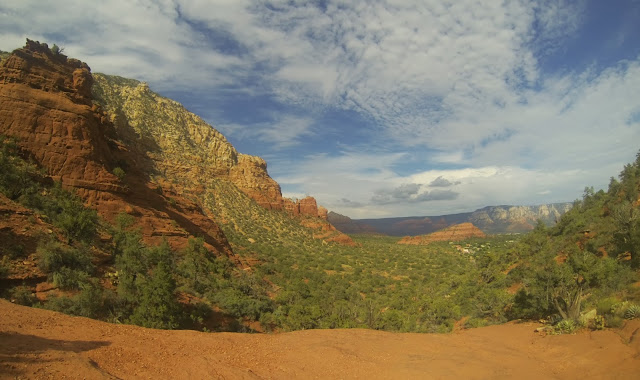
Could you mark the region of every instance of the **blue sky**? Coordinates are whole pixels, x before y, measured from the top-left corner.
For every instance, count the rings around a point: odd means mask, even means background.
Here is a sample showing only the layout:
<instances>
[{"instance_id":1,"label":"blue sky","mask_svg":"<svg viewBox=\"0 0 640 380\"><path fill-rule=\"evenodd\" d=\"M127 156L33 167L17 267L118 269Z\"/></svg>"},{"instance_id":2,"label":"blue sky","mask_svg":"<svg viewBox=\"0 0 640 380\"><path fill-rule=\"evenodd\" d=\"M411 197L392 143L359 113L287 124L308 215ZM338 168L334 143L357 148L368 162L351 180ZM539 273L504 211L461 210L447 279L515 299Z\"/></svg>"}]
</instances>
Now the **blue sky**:
<instances>
[{"instance_id":1,"label":"blue sky","mask_svg":"<svg viewBox=\"0 0 640 380\"><path fill-rule=\"evenodd\" d=\"M147 81L153 90L180 102L221 131L240 152L265 157L270 175L279 182L286 197L312 196L329 209L355 218L445 214L469 211L489 205L508 204L526 205L575 200L587 185L605 189L611 176L616 176L624 164L633 161L640 146L640 0L584 1L511 1L431 0L343 1L158 0L52 1L11 0L0 3L0 49L9 51L24 45L25 37L63 46L67 55L86 61L96 71Z\"/></svg>"}]
</instances>

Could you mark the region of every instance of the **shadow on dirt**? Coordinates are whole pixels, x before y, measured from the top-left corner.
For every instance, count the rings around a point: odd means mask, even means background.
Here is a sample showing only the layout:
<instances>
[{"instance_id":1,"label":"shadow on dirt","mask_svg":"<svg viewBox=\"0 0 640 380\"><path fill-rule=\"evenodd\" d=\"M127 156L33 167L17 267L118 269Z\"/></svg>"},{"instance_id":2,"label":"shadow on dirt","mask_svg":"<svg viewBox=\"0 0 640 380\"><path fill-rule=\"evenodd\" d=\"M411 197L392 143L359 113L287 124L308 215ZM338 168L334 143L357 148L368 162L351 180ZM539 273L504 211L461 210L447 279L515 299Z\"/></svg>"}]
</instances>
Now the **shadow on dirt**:
<instances>
[{"instance_id":1,"label":"shadow on dirt","mask_svg":"<svg viewBox=\"0 0 640 380\"><path fill-rule=\"evenodd\" d=\"M13 332L0 332L0 373L18 377L23 373L22 369L28 366L36 363L41 364L54 361L60 361L60 357L56 355L56 351L64 353L65 352L79 353L93 350L102 347L110 345L110 342L102 341L78 341L51 339L30 335ZM46 352L50 352L50 360L39 356ZM101 370L94 364L95 369L99 371ZM86 359L92 364L90 359Z\"/></svg>"}]
</instances>

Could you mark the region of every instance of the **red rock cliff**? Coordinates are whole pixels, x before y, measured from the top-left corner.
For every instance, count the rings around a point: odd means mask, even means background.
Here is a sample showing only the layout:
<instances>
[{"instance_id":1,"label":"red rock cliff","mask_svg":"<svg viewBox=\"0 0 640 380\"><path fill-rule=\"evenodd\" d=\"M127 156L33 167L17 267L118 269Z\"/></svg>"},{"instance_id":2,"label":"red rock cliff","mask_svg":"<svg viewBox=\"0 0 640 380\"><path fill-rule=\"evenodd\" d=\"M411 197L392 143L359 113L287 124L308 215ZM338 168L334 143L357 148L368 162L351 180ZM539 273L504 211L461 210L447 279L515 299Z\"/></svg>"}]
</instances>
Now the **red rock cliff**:
<instances>
[{"instance_id":1,"label":"red rock cliff","mask_svg":"<svg viewBox=\"0 0 640 380\"><path fill-rule=\"evenodd\" d=\"M223 135L199 117L186 110L181 104L152 92L145 83L119 77L96 74L94 90L97 99L107 110L119 133L130 146L134 146L145 152L151 160L152 170L159 172L168 179L181 184L191 192L199 186L207 187L207 181L212 178L226 178L261 206L270 210L287 210L292 215L320 216L314 200L306 199L299 204L283 197L278 183L269 176L266 163L262 158L239 153L226 139Z\"/></svg>"},{"instance_id":2,"label":"red rock cliff","mask_svg":"<svg viewBox=\"0 0 640 380\"><path fill-rule=\"evenodd\" d=\"M148 157L134 146L123 144L109 118L93 103L91 88L93 81L89 66L79 61L51 51L46 44L27 40L26 46L13 52L0 66L0 134L16 137L20 146L54 178L61 181L64 186L75 188L79 194L107 220L113 220L117 214L124 211L135 216L147 242L157 243L165 237L174 248L185 246L190 236L203 236L209 247L222 254L232 255L231 249L220 227L202 212L197 204L173 191L170 186L149 182ZM127 171L124 179L119 178L111 172L119 165Z\"/></svg>"},{"instance_id":3,"label":"red rock cliff","mask_svg":"<svg viewBox=\"0 0 640 380\"><path fill-rule=\"evenodd\" d=\"M461 223L430 234L412 237L408 236L401 239L397 244L416 245L426 245L432 242L443 241L459 241L474 237L478 237L482 238L486 236L483 232L471 223Z\"/></svg>"}]
</instances>

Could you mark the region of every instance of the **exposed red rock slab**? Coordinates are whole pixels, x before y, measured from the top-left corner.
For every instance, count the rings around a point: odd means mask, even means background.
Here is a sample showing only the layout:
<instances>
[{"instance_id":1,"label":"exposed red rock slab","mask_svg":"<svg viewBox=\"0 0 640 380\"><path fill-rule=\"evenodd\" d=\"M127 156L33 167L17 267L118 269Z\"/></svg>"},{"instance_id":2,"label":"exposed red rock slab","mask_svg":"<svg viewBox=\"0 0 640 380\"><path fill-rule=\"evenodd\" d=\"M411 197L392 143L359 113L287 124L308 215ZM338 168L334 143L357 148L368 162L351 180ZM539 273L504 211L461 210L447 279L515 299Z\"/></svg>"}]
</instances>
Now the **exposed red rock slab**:
<instances>
[{"instance_id":1,"label":"exposed red rock slab","mask_svg":"<svg viewBox=\"0 0 640 380\"><path fill-rule=\"evenodd\" d=\"M408 236L401 239L397 244L418 245L425 245L433 242L442 241L459 241L474 237L482 238L486 236L483 232L471 223L461 223L430 234L412 237Z\"/></svg>"},{"instance_id":2,"label":"exposed red rock slab","mask_svg":"<svg viewBox=\"0 0 640 380\"><path fill-rule=\"evenodd\" d=\"M179 378L208 379L291 379L295 378L444 379L635 379L640 370L640 341L634 336L640 327L640 321L630 321L624 329L617 331L580 332L574 335L544 336L534 332L537 323L511 324L466 330L451 334L402 334L360 329L346 330L310 330L278 334L203 333L192 331L163 331L124 325L116 325L78 317L71 317L49 311L18 306L0 299L0 378L133 379L174 379Z\"/></svg>"}]
</instances>

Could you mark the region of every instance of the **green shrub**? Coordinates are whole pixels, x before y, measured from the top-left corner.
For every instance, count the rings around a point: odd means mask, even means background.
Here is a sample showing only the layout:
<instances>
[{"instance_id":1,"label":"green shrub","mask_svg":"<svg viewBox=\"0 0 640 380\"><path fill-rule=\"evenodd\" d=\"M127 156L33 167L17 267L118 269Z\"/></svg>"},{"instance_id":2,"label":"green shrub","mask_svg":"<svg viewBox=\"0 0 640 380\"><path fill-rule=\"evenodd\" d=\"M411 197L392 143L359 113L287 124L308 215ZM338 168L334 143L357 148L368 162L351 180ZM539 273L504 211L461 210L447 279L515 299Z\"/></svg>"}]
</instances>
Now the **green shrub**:
<instances>
[{"instance_id":1,"label":"green shrub","mask_svg":"<svg viewBox=\"0 0 640 380\"><path fill-rule=\"evenodd\" d=\"M103 288L96 282L88 282L82 285L80 292L72 297L63 296L48 299L44 306L45 308L71 315L87 317L88 318L97 318L105 316L107 314L109 307Z\"/></svg>"},{"instance_id":2,"label":"green shrub","mask_svg":"<svg viewBox=\"0 0 640 380\"><path fill-rule=\"evenodd\" d=\"M194 326L206 329L203 325L206 319L210 317L212 313L212 309L211 306L204 302L199 302L194 305L191 305L189 315L189 319Z\"/></svg>"},{"instance_id":3,"label":"green shrub","mask_svg":"<svg viewBox=\"0 0 640 380\"><path fill-rule=\"evenodd\" d=\"M7 244L3 247L0 247L0 252L3 252L8 259L16 259L24 256L25 249L23 245L18 243L13 239L9 239L9 241L4 243Z\"/></svg>"},{"instance_id":4,"label":"green shrub","mask_svg":"<svg viewBox=\"0 0 640 380\"><path fill-rule=\"evenodd\" d=\"M80 249L64 246L58 242L47 239L40 242L37 249L39 260L39 266L45 273L49 274L49 278L57 286L63 289L79 289L81 285L88 281L89 275L93 273L94 269L88 249L84 247Z\"/></svg>"},{"instance_id":5,"label":"green shrub","mask_svg":"<svg viewBox=\"0 0 640 380\"><path fill-rule=\"evenodd\" d=\"M5 278L8 276L11 271L11 269L8 258L9 257L5 256L0 261L0 279Z\"/></svg>"},{"instance_id":6,"label":"green shrub","mask_svg":"<svg viewBox=\"0 0 640 380\"><path fill-rule=\"evenodd\" d=\"M556 334L570 334L577 330L579 326L574 320L570 319L563 319L563 320L557 323L553 328L553 332Z\"/></svg>"},{"instance_id":7,"label":"green shrub","mask_svg":"<svg viewBox=\"0 0 640 380\"><path fill-rule=\"evenodd\" d=\"M640 318L640 306L635 304L632 304L628 306L624 312L624 318L627 319L631 319Z\"/></svg>"},{"instance_id":8,"label":"green shrub","mask_svg":"<svg viewBox=\"0 0 640 380\"><path fill-rule=\"evenodd\" d=\"M80 270L72 269L67 267L63 267L58 270L52 274L52 280L53 284L61 289L80 289L82 285L87 284L90 280L89 274L84 271Z\"/></svg>"},{"instance_id":9,"label":"green shrub","mask_svg":"<svg viewBox=\"0 0 640 380\"><path fill-rule=\"evenodd\" d=\"M4 194L11 199L16 200L26 193L31 192L37 185L33 178L37 171L35 165L28 163L19 156L19 149L15 139L10 138L0 135L0 192Z\"/></svg>"},{"instance_id":10,"label":"green shrub","mask_svg":"<svg viewBox=\"0 0 640 380\"><path fill-rule=\"evenodd\" d=\"M63 53L64 49L65 48L60 48L57 44L53 44L51 50L54 55L59 55Z\"/></svg>"},{"instance_id":11,"label":"green shrub","mask_svg":"<svg viewBox=\"0 0 640 380\"><path fill-rule=\"evenodd\" d=\"M623 326L624 320L621 316L613 315L609 314L604 316L605 320L605 324L607 327L614 328L618 328Z\"/></svg>"},{"instance_id":12,"label":"green shrub","mask_svg":"<svg viewBox=\"0 0 640 380\"><path fill-rule=\"evenodd\" d=\"M64 246L57 241L47 240L43 240L38 246L37 250L39 257L39 265L42 270L48 273L52 273L57 271L64 267L72 269L77 269L86 271L90 271L94 268L91 263L91 259L89 253L85 250L80 250L74 247Z\"/></svg>"},{"instance_id":13,"label":"green shrub","mask_svg":"<svg viewBox=\"0 0 640 380\"><path fill-rule=\"evenodd\" d=\"M146 280L140 281L140 301L138 307L136 307L130 319L131 323L146 327L164 329L172 329L177 327L181 318L181 309L175 298L175 292L176 286L168 267L164 262L160 262Z\"/></svg>"},{"instance_id":14,"label":"green shrub","mask_svg":"<svg viewBox=\"0 0 640 380\"><path fill-rule=\"evenodd\" d=\"M123 181L126 175L125 171L121 168L119 167L115 167L112 171L113 174L121 181Z\"/></svg>"},{"instance_id":15,"label":"green shrub","mask_svg":"<svg viewBox=\"0 0 640 380\"><path fill-rule=\"evenodd\" d=\"M106 302L105 291L98 282L89 282L81 285L81 292L74 296L75 306L75 315L91 318L96 318L105 314L105 310L108 305L108 302Z\"/></svg>"},{"instance_id":16,"label":"green shrub","mask_svg":"<svg viewBox=\"0 0 640 380\"><path fill-rule=\"evenodd\" d=\"M595 319L591 322L592 326L591 327L596 330L603 330L606 326L606 321L604 316L600 315L596 315Z\"/></svg>"},{"instance_id":17,"label":"green shrub","mask_svg":"<svg viewBox=\"0 0 640 380\"><path fill-rule=\"evenodd\" d=\"M603 299L599 300L596 306L597 312L600 315L604 315L613 313L615 309L615 306L621 302L616 298L612 297L608 297Z\"/></svg>"},{"instance_id":18,"label":"green shrub","mask_svg":"<svg viewBox=\"0 0 640 380\"><path fill-rule=\"evenodd\" d=\"M488 321L484 319L478 318L471 318L465 323L465 327L470 328L474 328L483 327L488 325Z\"/></svg>"},{"instance_id":19,"label":"green shrub","mask_svg":"<svg viewBox=\"0 0 640 380\"><path fill-rule=\"evenodd\" d=\"M36 297L31 288L24 286L19 286L14 288L10 292L10 296L12 301L17 304L25 306L33 306L38 302Z\"/></svg>"},{"instance_id":20,"label":"green shrub","mask_svg":"<svg viewBox=\"0 0 640 380\"><path fill-rule=\"evenodd\" d=\"M48 298L46 303L44 304L44 308L50 310L60 312L65 314L74 315L73 311L75 307L75 303L70 297L64 296L58 297L52 297Z\"/></svg>"},{"instance_id":21,"label":"green shrub","mask_svg":"<svg viewBox=\"0 0 640 380\"><path fill-rule=\"evenodd\" d=\"M54 225L62 229L69 238L88 243L92 241L95 235L98 224L98 216L95 210L86 208L80 198L74 194L61 188L62 187L58 184L51 189L52 200L49 204L47 215L51 217Z\"/></svg>"}]
</instances>

